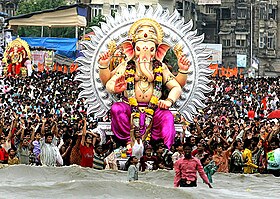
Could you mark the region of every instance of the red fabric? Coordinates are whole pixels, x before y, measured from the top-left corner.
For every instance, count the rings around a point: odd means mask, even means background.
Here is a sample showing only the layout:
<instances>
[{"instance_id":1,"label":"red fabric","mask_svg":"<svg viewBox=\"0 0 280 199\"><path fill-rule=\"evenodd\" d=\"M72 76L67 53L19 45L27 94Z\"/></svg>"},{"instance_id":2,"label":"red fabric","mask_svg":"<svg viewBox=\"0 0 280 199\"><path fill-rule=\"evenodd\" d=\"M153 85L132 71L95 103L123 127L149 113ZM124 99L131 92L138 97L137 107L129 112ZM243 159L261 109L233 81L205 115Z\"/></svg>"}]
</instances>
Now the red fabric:
<instances>
[{"instance_id":1,"label":"red fabric","mask_svg":"<svg viewBox=\"0 0 280 199\"><path fill-rule=\"evenodd\" d=\"M90 147L84 146L81 144L80 146L80 150L82 157L80 166L81 165L83 167L88 167L92 168L93 166L93 159L94 155L93 150L94 149L93 145L88 146Z\"/></svg>"},{"instance_id":2,"label":"red fabric","mask_svg":"<svg viewBox=\"0 0 280 199\"><path fill-rule=\"evenodd\" d=\"M254 119L255 115L255 114L254 110L250 110L249 112L248 110L248 118L250 119Z\"/></svg>"},{"instance_id":3,"label":"red fabric","mask_svg":"<svg viewBox=\"0 0 280 199\"><path fill-rule=\"evenodd\" d=\"M15 65L15 74L18 75L19 75L21 71L20 72L21 67L22 67L20 63L19 63Z\"/></svg>"},{"instance_id":4,"label":"red fabric","mask_svg":"<svg viewBox=\"0 0 280 199\"><path fill-rule=\"evenodd\" d=\"M271 119L276 118L280 118L280 108L279 110L275 110L270 113L267 118Z\"/></svg>"},{"instance_id":5,"label":"red fabric","mask_svg":"<svg viewBox=\"0 0 280 199\"><path fill-rule=\"evenodd\" d=\"M6 152L4 148L0 148L0 161L4 161L5 159L5 154Z\"/></svg>"},{"instance_id":6,"label":"red fabric","mask_svg":"<svg viewBox=\"0 0 280 199\"><path fill-rule=\"evenodd\" d=\"M12 132L11 144L14 145L15 145L14 140L14 135L16 131L16 128L13 128L11 134Z\"/></svg>"},{"instance_id":7,"label":"red fabric","mask_svg":"<svg viewBox=\"0 0 280 199\"><path fill-rule=\"evenodd\" d=\"M264 97L261 102L263 105L263 110L266 110L267 108L267 102L266 97Z\"/></svg>"},{"instance_id":8,"label":"red fabric","mask_svg":"<svg viewBox=\"0 0 280 199\"><path fill-rule=\"evenodd\" d=\"M190 159L183 158L176 161L176 162L174 166L175 171L174 184L175 187L178 187L181 179L185 179L190 181L194 181L197 180L197 173L198 171L200 176L206 184L209 184L209 181L207 175L206 175L202 166L199 159L193 157Z\"/></svg>"}]
</instances>

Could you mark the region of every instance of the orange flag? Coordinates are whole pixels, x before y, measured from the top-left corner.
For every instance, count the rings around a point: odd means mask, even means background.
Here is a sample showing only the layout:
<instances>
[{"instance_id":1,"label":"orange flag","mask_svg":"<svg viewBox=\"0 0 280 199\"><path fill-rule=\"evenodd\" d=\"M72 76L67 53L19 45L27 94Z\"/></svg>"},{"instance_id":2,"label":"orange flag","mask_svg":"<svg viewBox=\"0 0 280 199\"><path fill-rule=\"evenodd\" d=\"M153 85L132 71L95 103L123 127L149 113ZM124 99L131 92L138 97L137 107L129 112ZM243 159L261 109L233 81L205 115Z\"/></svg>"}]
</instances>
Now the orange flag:
<instances>
[{"instance_id":1,"label":"orange flag","mask_svg":"<svg viewBox=\"0 0 280 199\"><path fill-rule=\"evenodd\" d=\"M75 65L73 62L70 67L70 73L72 73L77 70L78 66L79 65Z\"/></svg>"},{"instance_id":2,"label":"orange flag","mask_svg":"<svg viewBox=\"0 0 280 199\"><path fill-rule=\"evenodd\" d=\"M226 76L226 68L222 67L221 70L221 74L220 75L221 77Z\"/></svg>"},{"instance_id":3,"label":"orange flag","mask_svg":"<svg viewBox=\"0 0 280 199\"><path fill-rule=\"evenodd\" d=\"M57 63L54 63L53 67L53 71L56 71L57 69Z\"/></svg>"},{"instance_id":4,"label":"orange flag","mask_svg":"<svg viewBox=\"0 0 280 199\"><path fill-rule=\"evenodd\" d=\"M218 75L218 64L211 64L210 63L209 68L215 70L213 74L211 75L214 77Z\"/></svg>"},{"instance_id":5,"label":"orange flag","mask_svg":"<svg viewBox=\"0 0 280 199\"><path fill-rule=\"evenodd\" d=\"M41 72L44 70L44 65L42 63L38 63L38 71Z\"/></svg>"},{"instance_id":6,"label":"orange flag","mask_svg":"<svg viewBox=\"0 0 280 199\"><path fill-rule=\"evenodd\" d=\"M62 73L62 65L58 64L57 69L57 71L61 71Z\"/></svg>"},{"instance_id":7,"label":"orange flag","mask_svg":"<svg viewBox=\"0 0 280 199\"><path fill-rule=\"evenodd\" d=\"M69 66L65 65L63 67L63 73L67 74L68 72L68 67Z\"/></svg>"},{"instance_id":8,"label":"orange flag","mask_svg":"<svg viewBox=\"0 0 280 199\"><path fill-rule=\"evenodd\" d=\"M237 77L238 71L237 67L234 67L232 70L232 76L233 76Z\"/></svg>"}]
</instances>

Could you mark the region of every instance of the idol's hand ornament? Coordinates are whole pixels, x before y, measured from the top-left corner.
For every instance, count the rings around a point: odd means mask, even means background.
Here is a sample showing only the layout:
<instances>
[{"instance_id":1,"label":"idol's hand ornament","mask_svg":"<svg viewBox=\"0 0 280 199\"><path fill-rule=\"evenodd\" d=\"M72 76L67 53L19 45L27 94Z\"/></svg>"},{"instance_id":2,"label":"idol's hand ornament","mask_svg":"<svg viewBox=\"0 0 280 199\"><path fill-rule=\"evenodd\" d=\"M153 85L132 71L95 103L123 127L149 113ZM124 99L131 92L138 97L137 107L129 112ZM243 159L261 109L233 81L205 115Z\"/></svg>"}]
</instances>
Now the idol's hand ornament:
<instances>
[{"instance_id":1,"label":"idol's hand ornament","mask_svg":"<svg viewBox=\"0 0 280 199\"><path fill-rule=\"evenodd\" d=\"M107 52L101 53L99 59L99 63L100 67L98 68L102 69L105 69L109 67L110 57L110 53L108 50Z\"/></svg>"},{"instance_id":2,"label":"idol's hand ornament","mask_svg":"<svg viewBox=\"0 0 280 199\"><path fill-rule=\"evenodd\" d=\"M126 80L125 79L125 75L123 75L117 78L115 83L114 90L116 93L120 93L126 90L127 86Z\"/></svg>"},{"instance_id":3,"label":"idol's hand ornament","mask_svg":"<svg viewBox=\"0 0 280 199\"><path fill-rule=\"evenodd\" d=\"M182 55L178 60L179 72L180 70L183 74L186 73L186 75L189 68L191 63L190 62L185 55Z\"/></svg>"}]
</instances>

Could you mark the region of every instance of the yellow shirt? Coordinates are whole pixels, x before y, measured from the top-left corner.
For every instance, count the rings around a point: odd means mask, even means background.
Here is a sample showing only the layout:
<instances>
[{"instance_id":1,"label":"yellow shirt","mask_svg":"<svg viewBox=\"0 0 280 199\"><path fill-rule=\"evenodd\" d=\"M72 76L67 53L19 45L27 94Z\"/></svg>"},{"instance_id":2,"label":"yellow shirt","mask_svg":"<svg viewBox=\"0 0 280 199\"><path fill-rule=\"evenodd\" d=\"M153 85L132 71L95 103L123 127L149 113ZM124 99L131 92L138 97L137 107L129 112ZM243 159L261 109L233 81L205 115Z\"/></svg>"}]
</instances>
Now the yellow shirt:
<instances>
[{"instance_id":1,"label":"yellow shirt","mask_svg":"<svg viewBox=\"0 0 280 199\"><path fill-rule=\"evenodd\" d=\"M9 166L10 165L19 164L19 159L17 157L11 158L9 156L8 161Z\"/></svg>"},{"instance_id":2,"label":"yellow shirt","mask_svg":"<svg viewBox=\"0 0 280 199\"><path fill-rule=\"evenodd\" d=\"M257 169L258 167L257 165L253 164L252 159L252 151L246 148L245 149L242 154L242 155L244 162L244 163L248 166L244 167L244 172L245 174L249 174L253 173L253 169Z\"/></svg>"}]
</instances>

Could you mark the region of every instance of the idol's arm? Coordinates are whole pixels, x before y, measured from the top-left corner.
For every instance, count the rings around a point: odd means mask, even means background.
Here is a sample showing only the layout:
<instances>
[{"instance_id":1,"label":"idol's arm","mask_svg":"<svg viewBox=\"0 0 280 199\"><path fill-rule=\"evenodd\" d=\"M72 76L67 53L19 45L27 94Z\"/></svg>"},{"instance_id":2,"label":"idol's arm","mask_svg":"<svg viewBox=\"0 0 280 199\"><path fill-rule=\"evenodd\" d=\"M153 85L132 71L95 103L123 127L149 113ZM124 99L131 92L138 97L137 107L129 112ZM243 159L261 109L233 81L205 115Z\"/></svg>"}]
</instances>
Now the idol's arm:
<instances>
[{"instance_id":1,"label":"idol's arm","mask_svg":"<svg viewBox=\"0 0 280 199\"><path fill-rule=\"evenodd\" d=\"M175 79L183 89L184 85L185 86L187 79L187 73L184 73L178 72L178 74L175 78Z\"/></svg>"},{"instance_id":2,"label":"idol's arm","mask_svg":"<svg viewBox=\"0 0 280 199\"><path fill-rule=\"evenodd\" d=\"M117 69L115 72L115 73L110 80L107 81L106 85L106 89L111 93L119 93L115 91L115 87L117 79L124 75L126 67L126 65L125 64L121 64Z\"/></svg>"}]
</instances>

